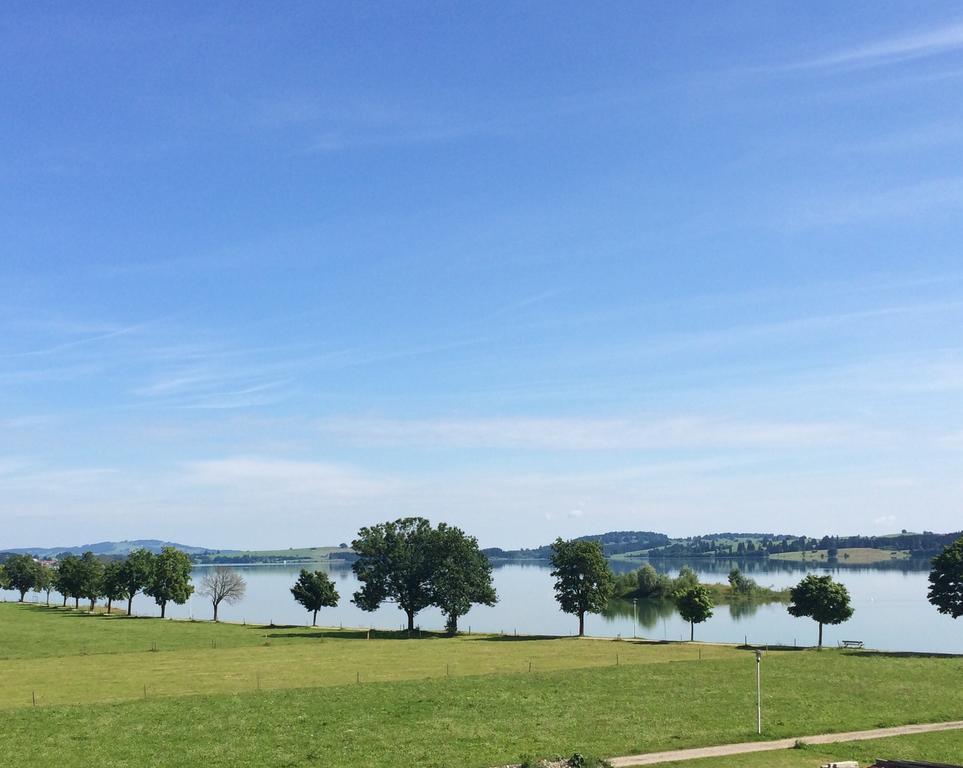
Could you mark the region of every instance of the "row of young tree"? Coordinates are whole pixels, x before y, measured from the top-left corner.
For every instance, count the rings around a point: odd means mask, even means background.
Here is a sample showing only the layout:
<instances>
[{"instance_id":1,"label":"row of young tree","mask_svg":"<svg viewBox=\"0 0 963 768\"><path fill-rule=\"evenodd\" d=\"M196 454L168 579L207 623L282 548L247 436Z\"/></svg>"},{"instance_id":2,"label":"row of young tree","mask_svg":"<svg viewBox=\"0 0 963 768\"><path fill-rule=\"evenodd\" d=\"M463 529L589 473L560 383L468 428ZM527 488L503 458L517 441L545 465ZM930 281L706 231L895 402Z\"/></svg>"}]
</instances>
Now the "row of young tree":
<instances>
[{"instance_id":1,"label":"row of young tree","mask_svg":"<svg viewBox=\"0 0 963 768\"><path fill-rule=\"evenodd\" d=\"M0 567L0 585L19 591L21 603L29 591L34 590L45 595L49 606L51 593L55 591L61 595L65 606L68 599L73 599L76 608L81 600L88 601L91 612L99 600L104 599L109 614L115 601L127 600L127 613L131 614L133 599L139 592L154 598L164 618L168 603L184 604L193 592L190 576L191 562L187 555L172 547L166 547L157 555L145 549L134 550L123 560L104 561L91 552L86 552L79 556L72 554L66 555L54 565L44 565L29 555L21 554L11 556Z\"/></svg>"}]
</instances>

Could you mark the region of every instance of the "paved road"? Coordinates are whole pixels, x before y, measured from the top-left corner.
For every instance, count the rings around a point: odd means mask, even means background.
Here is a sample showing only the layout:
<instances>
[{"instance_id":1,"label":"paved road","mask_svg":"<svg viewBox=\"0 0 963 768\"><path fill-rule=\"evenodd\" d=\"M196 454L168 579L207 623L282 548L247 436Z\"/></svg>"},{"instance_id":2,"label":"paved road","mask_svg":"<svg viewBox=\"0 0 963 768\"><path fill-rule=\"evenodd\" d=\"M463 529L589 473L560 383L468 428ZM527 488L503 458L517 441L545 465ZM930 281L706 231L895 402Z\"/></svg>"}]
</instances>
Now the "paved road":
<instances>
[{"instance_id":1,"label":"paved road","mask_svg":"<svg viewBox=\"0 0 963 768\"><path fill-rule=\"evenodd\" d=\"M813 745L874 739L888 737L959 729L963 729L963 721L940 723L911 725L870 730L809 736L762 742L751 742L662 752L612 758L609 761L614 768L627 768L676 761L681 761L709 757L727 756L792 748L798 740Z\"/></svg>"}]
</instances>

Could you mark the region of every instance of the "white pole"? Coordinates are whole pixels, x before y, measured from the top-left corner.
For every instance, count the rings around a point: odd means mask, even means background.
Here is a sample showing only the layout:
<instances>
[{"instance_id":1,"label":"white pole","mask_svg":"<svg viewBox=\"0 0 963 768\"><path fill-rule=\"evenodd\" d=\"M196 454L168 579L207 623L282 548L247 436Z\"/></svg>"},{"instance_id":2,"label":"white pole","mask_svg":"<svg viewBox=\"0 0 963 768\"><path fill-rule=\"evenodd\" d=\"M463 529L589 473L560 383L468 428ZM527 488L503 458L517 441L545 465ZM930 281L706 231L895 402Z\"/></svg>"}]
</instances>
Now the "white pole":
<instances>
[{"instance_id":1,"label":"white pole","mask_svg":"<svg viewBox=\"0 0 963 768\"><path fill-rule=\"evenodd\" d=\"M761 665L762 651L756 651L756 658L757 706L757 734L761 735L762 731L761 698Z\"/></svg>"}]
</instances>

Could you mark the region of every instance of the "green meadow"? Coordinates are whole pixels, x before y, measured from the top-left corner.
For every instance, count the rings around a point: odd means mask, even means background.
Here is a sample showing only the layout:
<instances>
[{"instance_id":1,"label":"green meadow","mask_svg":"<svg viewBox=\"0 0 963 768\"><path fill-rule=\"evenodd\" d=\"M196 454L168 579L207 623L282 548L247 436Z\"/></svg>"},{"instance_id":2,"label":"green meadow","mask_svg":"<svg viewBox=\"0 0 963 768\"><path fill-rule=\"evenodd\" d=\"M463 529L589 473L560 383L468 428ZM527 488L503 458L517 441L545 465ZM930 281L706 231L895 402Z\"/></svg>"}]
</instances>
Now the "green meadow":
<instances>
[{"instance_id":1,"label":"green meadow","mask_svg":"<svg viewBox=\"0 0 963 768\"><path fill-rule=\"evenodd\" d=\"M0 764L238 766L494 766L537 757L576 752L616 755L755 739L755 654L731 646L562 638L503 637L488 635L406 638L403 634L295 627L263 627L96 615L31 605L1 604L0 613L0 703L5 726L0 730ZM963 658L859 652L773 651L764 656L764 737L770 738L959 719L963 714ZM960 745L959 737L936 733L927 759L949 759Z\"/></svg>"}]
</instances>

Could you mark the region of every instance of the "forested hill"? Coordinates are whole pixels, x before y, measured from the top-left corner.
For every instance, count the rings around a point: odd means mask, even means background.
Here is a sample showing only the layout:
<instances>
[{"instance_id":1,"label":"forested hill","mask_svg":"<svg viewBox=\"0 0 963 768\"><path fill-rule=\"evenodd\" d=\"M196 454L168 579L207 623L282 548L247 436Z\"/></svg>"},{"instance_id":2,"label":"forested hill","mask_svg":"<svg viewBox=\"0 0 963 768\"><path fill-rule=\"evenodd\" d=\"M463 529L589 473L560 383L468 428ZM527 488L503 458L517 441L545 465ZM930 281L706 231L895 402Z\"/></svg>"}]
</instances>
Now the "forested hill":
<instances>
[{"instance_id":1,"label":"forested hill","mask_svg":"<svg viewBox=\"0 0 963 768\"><path fill-rule=\"evenodd\" d=\"M614 531L601 534L581 536L577 539L601 542L605 554L609 556L652 549L669 545L672 541L666 534L647 531ZM491 559L548 559L551 554L551 544L546 544L536 548L512 550L506 550L496 547L482 550Z\"/></svg>"},{"instance_id":2,"label":"forested hill","mask_svg":"<svg viewBox=\"0 0 963 768\"><path fill-rule=\"evenodd\" d=\"M910 556L933 556L961 536L963 532L937 533L926 531L919 533L904 531L898 534L811 537L793 534L724 532L681 538L671 538L665 534L643 531L615 531L602 534L583 536L578 539L600 541L607 556L637 557L761 557L792 552L825 551L831 559L836 551L849 548L867 548L908 552ZM536 548L509 550L496 547L483 550L490 559L499 560L548 559L551 555L551 543Z\"/></svg>"}]
</instances>

